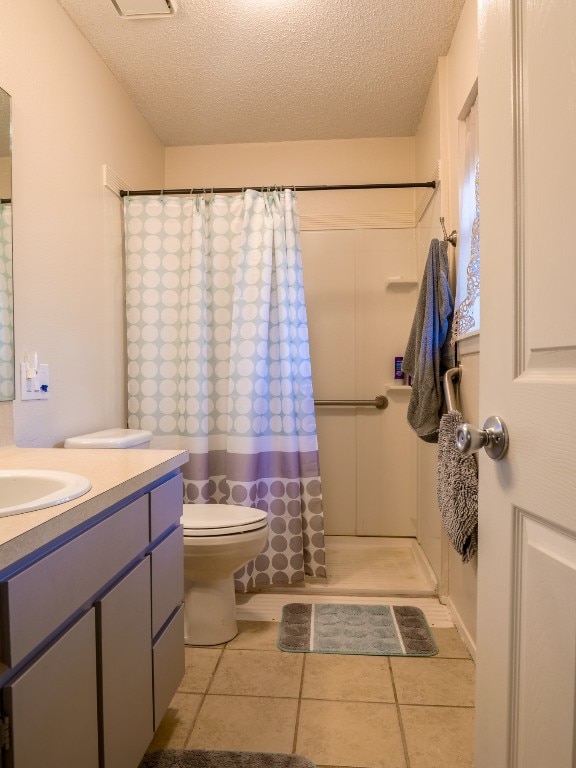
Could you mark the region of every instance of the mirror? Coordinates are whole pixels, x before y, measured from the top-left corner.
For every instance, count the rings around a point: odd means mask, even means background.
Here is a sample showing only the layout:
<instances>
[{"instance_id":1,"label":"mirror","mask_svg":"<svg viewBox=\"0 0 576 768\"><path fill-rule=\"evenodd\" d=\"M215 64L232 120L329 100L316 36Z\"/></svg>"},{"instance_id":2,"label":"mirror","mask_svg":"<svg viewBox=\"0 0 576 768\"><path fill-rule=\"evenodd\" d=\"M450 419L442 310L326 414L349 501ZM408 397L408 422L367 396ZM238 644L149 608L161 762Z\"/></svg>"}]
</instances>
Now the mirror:
<instances>
[{"instance_id":1,"label":"mirror","mask_svg":"<svg viewBox=\"0 0 576 768\"><path fill-rule=\"evenodd\" d=\"M0 401L13 400L15 391L14 364L14 339L12 257L12 158L11 96L0 88Z\"/></svg>"}]
</instances>

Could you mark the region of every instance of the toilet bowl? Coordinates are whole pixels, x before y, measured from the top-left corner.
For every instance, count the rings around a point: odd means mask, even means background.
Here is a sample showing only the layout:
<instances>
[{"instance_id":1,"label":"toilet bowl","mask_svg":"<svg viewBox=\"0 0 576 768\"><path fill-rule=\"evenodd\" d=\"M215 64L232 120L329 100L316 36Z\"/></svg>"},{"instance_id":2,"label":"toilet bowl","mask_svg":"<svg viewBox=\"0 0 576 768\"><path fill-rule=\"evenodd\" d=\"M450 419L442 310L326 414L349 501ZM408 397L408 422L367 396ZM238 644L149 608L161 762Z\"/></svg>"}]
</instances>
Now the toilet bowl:
<instances>
[{"instance_id":1,"label":"toilet bowl","mask_svg":"<svg viewBox=\"0 0 576 768\"><path fill-rule=\"evenodd\" d=\"M182 522L184 538L184 585L185 643L191 645L217 645L232 639L238 632L235 613L234 572L258 555L266 547L268 535L267 514L261 510L236 505L216 504L183 504ZM64 448L148 448L153 435L146 430L112 429L65 439Z\"/></svg>"},{"instance_id":2,"label":"toilet bowl","mask_svg":"<svg viewBox=\"0 0 576 768\"><path fill-rule=\"evenodd\" d=\"M184 531L185 643L192 645L211 645L223 643L233 638L238 632L235 614L234 572L258 555L266 547L268 535L267 514L261 510L236 505L214 504L184 504L182 522Z\"/></svg>"}]
</instances>

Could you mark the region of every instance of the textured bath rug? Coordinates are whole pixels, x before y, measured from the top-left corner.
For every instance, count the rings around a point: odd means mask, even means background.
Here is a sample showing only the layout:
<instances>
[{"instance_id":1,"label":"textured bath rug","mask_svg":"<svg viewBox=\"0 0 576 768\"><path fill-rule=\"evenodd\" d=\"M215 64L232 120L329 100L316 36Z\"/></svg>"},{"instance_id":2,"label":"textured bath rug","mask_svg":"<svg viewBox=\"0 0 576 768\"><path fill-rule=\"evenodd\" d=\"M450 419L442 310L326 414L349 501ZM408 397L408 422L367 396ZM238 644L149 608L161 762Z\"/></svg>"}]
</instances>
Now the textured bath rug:
<instances>
[{"instance_id":1,"label":"textured bath rug","mask_svg":"<svg viewBox=\"0 0 576 768\"><path fill-rule=\"evenodd\" d=\"M370 655L432 656L437 653L438 649L424 614L419 608L407 606L341 604L310 604L293 603L284 605L277 646L283 651Z\"/></svg>"},{"instance_id":2,"label":"textured bath rug","mask_svg":"<svg viewBox=\"0 0 576 768\"><path fill-rule=\"evenodd\" d=\"M277 753L269 753L234 751L195 750L183 750L163 749L146 755L138 768L316 768L313 763L302 756Z\"/></svg>"}]
</instances>

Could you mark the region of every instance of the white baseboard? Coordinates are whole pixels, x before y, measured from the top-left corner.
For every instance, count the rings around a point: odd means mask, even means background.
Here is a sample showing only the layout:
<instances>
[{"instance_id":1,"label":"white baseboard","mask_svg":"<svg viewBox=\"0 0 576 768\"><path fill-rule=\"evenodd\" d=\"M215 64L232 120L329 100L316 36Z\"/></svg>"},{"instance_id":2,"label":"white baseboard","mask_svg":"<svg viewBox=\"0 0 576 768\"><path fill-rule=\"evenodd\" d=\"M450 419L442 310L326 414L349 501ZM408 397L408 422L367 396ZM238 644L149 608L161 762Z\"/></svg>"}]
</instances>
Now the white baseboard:
<instances>
[{"instance_id":1,"label":"white baseboard","mask_svg":"<svg viewBox=\"0 0 576 768\"><path fill-rule=\"evenodd\" d=\"M423 549L417 540L414 538L413 543L412 551L415 558L426 575L430 583L431 588L435 591L436 595L438 592L438 579Z\"/></svg>"},{"instance_id":2,"label":"white baseboard","mask_svg":"<svg viewBox=\"0 0 576 768\"><path fill-rule=\"evenodd\" d=\"M476 643L468 631L457 609L449 596L445 599L445 604L460 635L463 641L475 662L476 659Z\"/></svg>"}]
</instances>

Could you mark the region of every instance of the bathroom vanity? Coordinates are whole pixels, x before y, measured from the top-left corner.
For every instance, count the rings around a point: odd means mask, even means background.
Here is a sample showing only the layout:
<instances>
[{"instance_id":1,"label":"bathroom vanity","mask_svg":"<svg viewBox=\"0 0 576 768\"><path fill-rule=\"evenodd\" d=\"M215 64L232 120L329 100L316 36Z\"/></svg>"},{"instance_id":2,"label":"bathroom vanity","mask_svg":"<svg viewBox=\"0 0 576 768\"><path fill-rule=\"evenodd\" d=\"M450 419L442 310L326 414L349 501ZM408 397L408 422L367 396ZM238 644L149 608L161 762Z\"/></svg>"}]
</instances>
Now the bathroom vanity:
<instances>
[{"instance_id":1,"label":"bathroom vanity","mask_svg":"<svg viewBox=\"0 0 576 768\"><path fill-rule=\"evenodd\" d=\"M0 661L2 766L21 768L80 766L87 768L137 768L142 757L184 674L183 590L182 479L179 468L188 458L187 452L35 449L0 449L0 468L42 466L78 472L92 480L92 490L74 501L24 515L0 518Z\"/></svg>"}]
</instances>

